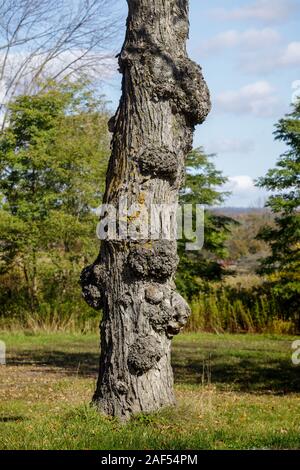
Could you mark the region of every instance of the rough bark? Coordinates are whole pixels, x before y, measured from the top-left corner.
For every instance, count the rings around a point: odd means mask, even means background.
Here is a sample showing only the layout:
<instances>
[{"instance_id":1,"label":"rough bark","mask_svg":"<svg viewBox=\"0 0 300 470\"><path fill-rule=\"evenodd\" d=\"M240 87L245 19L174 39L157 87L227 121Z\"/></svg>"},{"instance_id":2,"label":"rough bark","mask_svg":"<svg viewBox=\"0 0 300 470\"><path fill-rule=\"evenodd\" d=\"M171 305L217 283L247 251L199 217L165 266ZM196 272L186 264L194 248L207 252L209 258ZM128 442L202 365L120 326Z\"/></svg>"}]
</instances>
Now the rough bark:
<instances>
[{"instance_id":1,"label":"rough bark","mask_svg":"<svg viewBox=\"0 0 300 470\"><path fill-rule=\"evenodd\" d=\"M153 204L176 204L178 200L178 191L183 182L185 158L192 147L193 132L195 125L204 121L210 109L209 92L202 75L201 68L187 57L186 44L189 29L188 14L188 0L127 0L129 8L126 37L119 59L120 70L123 75L122 95L116 115L109 123L110 129L113 133L112 154L108 170L105 202L117 206L120 199L126 197L129 204L141 204L148 208ZM93 401L103 413L126 418L134 413L151 411L174 404L173 377L170 359L171 339L186 323L191 310L183 298L175 291L174 278L178 262L176 241L143 239L139 241L129 240L109 240L102 242L100 254L95 263L84 270L81 277L84 299L95 309L103 308L103 318L101 326L101 351L99 379Z\"/></svg>"}]
</instances>

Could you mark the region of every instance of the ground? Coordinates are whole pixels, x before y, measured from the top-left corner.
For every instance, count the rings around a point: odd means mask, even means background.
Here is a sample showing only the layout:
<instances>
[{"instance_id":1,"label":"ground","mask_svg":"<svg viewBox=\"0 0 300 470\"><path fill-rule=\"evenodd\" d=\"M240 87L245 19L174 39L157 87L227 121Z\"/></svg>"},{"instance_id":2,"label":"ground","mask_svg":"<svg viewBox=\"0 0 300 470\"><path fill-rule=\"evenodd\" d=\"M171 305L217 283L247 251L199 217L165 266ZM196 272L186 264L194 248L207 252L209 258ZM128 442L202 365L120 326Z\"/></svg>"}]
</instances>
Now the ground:
<instances>
[{"instance_id":1,"label":"ground","mask_svg":"<svg viewBox=\"0 0 300 470\"><path fill-rule=\"evenodd\" d=\"M174 409L166 409L151 415L138 415L126 424L100 415L88 405L95 387L98 358L98 336L60 333L44 334L0 333L0 339L7 343L7 366L0 366L0 449L9 449L177 449L300 449L300 366L293 366L291 359L293 338L257 335L184 334L175 339L173 347L173 360L178 406Z\"/></svg>"}]
</instances>

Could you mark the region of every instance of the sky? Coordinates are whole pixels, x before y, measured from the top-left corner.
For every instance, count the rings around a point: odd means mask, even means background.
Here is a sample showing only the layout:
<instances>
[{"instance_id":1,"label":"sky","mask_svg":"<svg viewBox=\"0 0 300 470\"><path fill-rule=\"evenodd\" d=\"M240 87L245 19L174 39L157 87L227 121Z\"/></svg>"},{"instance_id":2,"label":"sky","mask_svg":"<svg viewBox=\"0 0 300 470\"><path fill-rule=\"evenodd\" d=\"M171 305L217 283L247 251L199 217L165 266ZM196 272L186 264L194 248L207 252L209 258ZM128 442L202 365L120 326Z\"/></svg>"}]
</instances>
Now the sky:
<instances>
[{"instance_id":1,"label":"sky","mask_svg":"<svg viewBox=\"0 0 300 470\"><path fill-rule=\"evenodd\" d=\"M202 66L204 76L210 89L212 101L212 110L206 122L195 130L194 147L202 146L207 153L216 153L215 164L229 179L224 189L229 190L233 193L226 201L226 206L245 207L256 207L264 205L268 193L253 186L255 179L265 174L269 168L274 167L277 159L285 149L283 144L273 139L274 124L286 113L290 111L290 104L300 90L300 0L190 0L190 36L188 47L190 57ZM103 87L112 111L117 107L120 95L120 75L116 73ZM124 19L127 13L127 6L124 0ZM116 48L122 48L122 36Z\"/></svg>"}]
</instances>

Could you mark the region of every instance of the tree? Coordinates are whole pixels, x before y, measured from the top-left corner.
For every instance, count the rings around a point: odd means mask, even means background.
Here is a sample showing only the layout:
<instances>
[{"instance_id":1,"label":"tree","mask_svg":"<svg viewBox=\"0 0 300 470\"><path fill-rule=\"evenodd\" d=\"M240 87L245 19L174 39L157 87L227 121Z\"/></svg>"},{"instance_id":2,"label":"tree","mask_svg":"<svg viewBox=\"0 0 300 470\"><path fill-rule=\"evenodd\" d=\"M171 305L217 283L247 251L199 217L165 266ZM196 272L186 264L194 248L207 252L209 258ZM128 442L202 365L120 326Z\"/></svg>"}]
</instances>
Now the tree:
<instances>
[{"instance_id":1,"label":"tree","mask_svg":"<svg viewBox=\"0 0 300 470\"><path fill-rule=\"evenodd\" d=\"M217 260L226 256L225 242L230 232L230 226L236 223L233 219L216 213L208 208L223 203L228 193L220 191L218 187L225 183L227 179L216 168L212 160L215 155L206 155L203 149L199 148L189 153L186 162L186 180L184 188L180 191L180 200L182 204L201 204L205 207L204 234L204 245L202 251L189 252L185 250L186 239L178 242L178 250L180 257L176 282L178 288L185 297L189 299L198 294L201 290L203 280L217 280L221 278L223 274L223 268Z\"/></svg>"},{"instance_id":2,"label":"tree","mask_svg":"<svg viewBox=\"0 0 300 470\"><path fill-rule=\"evenodd\" d=\"M268 210L256 210L254 209L245 213L237 214L235 217L238 223L238 225L231 230L231 235L226 243L226 246L228 250L230 259L237 261L244 259L248 264L251 258L253 262L248 266L250 270L253 269L253 263L257 263L258 257L267 256L268 252L268 245L263 241L257 239L257 234L261 229L261 228L267 224L272 224L273 220L273 214Z\"/></svg>"},{"instance_id":3,"label":"tree","mask_svg":"<svg viewBox=\"0 0 300 470\"><path fill-rule=\"evenodd\" d=\"M188 35L188 0L128 0L129 11L126 39L119 57L120 69L123 73L122 96L116 115L110 122L110 128L113 132L112 153L107 176L107 183L104 202L117 208L122 200L127 200L129 207L137 206L149 213L154 204L167 204L176 205L178 201L178 191L182 184L186 156L192 147L192 138L195 125L204 121L210 109L209 93L199 66L187 58L186 43ZM87 302L97 308L103 307L103 318L101 326L101 353L99 378L93 402L104 413L128 418L132 413L151 411L174 403L172 368L170 362L171 337L178 333L187 320L190 310L183 298L175 291L174 278L178 261L176 240L152 239L148 234L139 236L135 229L137 220L141 214L137 211L125 220L129 233L126 239L116 236L103 241L99 256L94 264L84 269L81 279L84 296Z\"/></svg>"},{"instance_id":4,"label":"tree","mask_svg":"<svg viewBox=\"0 0 300 470\"><path fill-rule=\"evenodd\" d=\"M44 91L32 96L25 95L17 98L9 107L9 124L0 134L0 269L2 273L15 271L21 272L26 286L28 302L32 311L37 309L44 296L45 291L51 288L57 297L71 275L78 275L78 265L83 266L95 252L91 246L92 226L95 217L90 209L98 206L104 190L104 177L106 169L109 144L109 136L107 128L108 113L104 110L103 98L98 98L83 84L70 84L58 85L49 82ZM54 278L43 281L46 277L46 266L51 272ZM66 270L70 270L70 276L66 274Z\"/></svg>"},{"instance_id":5,"label":"tree","mask_svg":"<svg viewBox=\"0 0 300 470\"><path fill-rule=\"evenodd\" d=\"M19 94L34 94L40 89L46 78L58 81L72 76L76 79L87 74L90 80L94 74L99 79L103 72L103 64L107 65L113 54L111 47L113 37L117 34L119 24L114 0L79 0L75 2L68 0L1 0L0 5L0 114L3 128L6 122L7 107L12 99Z\"/></svg>"},{"instance_id":6,"label":"tree","mask_svg":"<svg viewBox=\"0 0 300 470\"><path fill-rule=\"evenodd\" d=\"M300 277L299 278L300 262L300 144L300 100L293 107L292 112L279 121L276 126L275 139L284 142L288 147L287 151L280 156L274 169L269 170L266 176L258 180L258 186L265 188L275 193L268 200L267 205L275 215L275 226L266 226L259 232L259 238L264 241L270 246L271 254L262 261L260 272L271 275L270 279L273 283L276 292L286 300L286 314L298 317L300 322L299 309Z\"/></svg>"}]
</instances>

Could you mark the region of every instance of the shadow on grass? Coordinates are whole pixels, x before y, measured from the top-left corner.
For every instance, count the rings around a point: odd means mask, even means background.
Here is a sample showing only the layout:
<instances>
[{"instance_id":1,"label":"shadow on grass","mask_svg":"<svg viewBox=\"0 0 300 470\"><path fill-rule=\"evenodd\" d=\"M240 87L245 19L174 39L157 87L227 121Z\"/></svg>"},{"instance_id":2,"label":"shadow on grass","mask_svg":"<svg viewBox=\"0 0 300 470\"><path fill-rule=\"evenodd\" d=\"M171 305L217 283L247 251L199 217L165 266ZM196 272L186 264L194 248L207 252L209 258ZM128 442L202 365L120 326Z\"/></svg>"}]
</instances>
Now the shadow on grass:
<instances>
[{"instance_id":1,"label":"shadow on grass","mask_svg":"<svg viewBox=\"0 0 300 470\"><path fill-rule=\"evenodd\" d=\"M43 368L43 370L51 372L57 372L61 373L63 369L64 375L75 375L83 377L93 377L98 373L99 353L83 352L74 353L74 352L38 350L36 351L20 351L17 356L11 357L7 362L7 366L38 366Z\"/></svg>"},{"instance_id":2,"label":"shadow on grass","mask_svg":"<svg viewBox=\"0 0 300 470\"><path fill-rule=\"evenodd\" d=\"M174 346L172 360L176 384L194 385L201 384L203 380L203 368L205 364L206 376L209 367L211 375L211 382L221 389L227 389L244 392L283 394L300 392L300 367L294 366L288 356L277 351L275 355L265 355L263 351L256 351L256 354L247 353L246 348L239 347L231 354L228 350L220 351L212 346L209 353L205 345L201 348L193 351L192 347L188 350L180 344ZM12 366L32 365L41 367L43 372L55 372L82 377L96 377L98 370L98 352L79 352L38 350L18 352L18 356L11 357L7 364Z\"/></svg>"},{"instance_id":3,"label":"shadow on grass","mask_svg":"<svg viewBox=\"0 0 300 470\"><path fill-rule=\"evenodd\" d=\"M221 352L216 350L208 354L207 350L198 352L198 357L195 361L195 354L191 353L184 355L184 352L179 347L173 349L173 369L176 382L182 384L192 384L194 385L208 382L208 375L211 383L216 385L220 389L226 389L244 392L283 394L300 392L300 368L293 365L291 360L284 355L276 354L272 357L265 355L266 351L261 352L255 351L255 355L249 353L249 357L245 357L245 350L241 348L239 352L235 350L233 355L226 351Z\"/></svg>"},{"instance_id":4,"label":"shadow on grass","mask_svg":"<svg viewBox=\"0 0 300 470\"><path fill-rule=\"evenodd\" d=\"M26 418L22 416L0 416L0 423L18 422L20 422L26 420Z\"/></svg>"}]
</instances>

